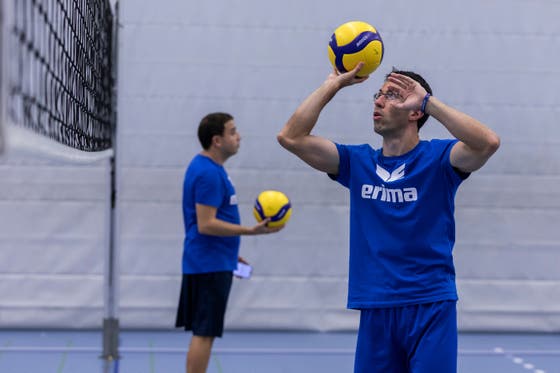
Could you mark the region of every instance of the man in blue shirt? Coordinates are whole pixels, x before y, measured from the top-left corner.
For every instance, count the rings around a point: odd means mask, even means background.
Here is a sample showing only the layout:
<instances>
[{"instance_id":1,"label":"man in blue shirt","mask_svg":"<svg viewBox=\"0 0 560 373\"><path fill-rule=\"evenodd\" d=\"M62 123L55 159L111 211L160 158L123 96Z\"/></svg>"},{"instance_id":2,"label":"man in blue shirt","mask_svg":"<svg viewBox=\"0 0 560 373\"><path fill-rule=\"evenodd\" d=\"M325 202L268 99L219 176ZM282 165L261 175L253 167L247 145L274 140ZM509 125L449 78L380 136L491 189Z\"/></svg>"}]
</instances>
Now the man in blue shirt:
<instances>
[{"instance_id":1,"label":"man in blue shirt","mask_svg":"<svg viewBox=\"0 0 560 373\"><path fill-rule=\"evenodd\" d=\"M176 326L189 330L193 333L187 357L186 368L187 373L206 373L214 337L222 337L226 306L232 282L232 273L236 269L238 260L244 262L239 255L240 235L252 235L278 232L283 227L267 228L268 218L251 227L241 225L235 189L223 165L227 159L236 154L240 145L240 138L233 117L226 113L210 113L202 119L198 128L198 137L203 149L199 154L194 157L186 171L183 187L183 213L185 229L185 234L182 268L183 278L176 322Z\"/></svg>"},{"instance_id":2,"label":"man in blue shirt","mask_svg":"<svg viewBox=\"0 0 560 373\"><path fill-rule=\"evenodd\" d=\"M388 75L380 90L374 95L373 122L374 131L383 137L382 148L377 150L368 145L342 145L311 134L321 111L340 89L367 80L356 75L364 64L360 64L353 70L343 74L336 71L298 107L278 136L279 143L314 168L325 173L350 190L350 250L348 308L361 310L354 371L361 373L454 373L457 368L457 331L456 308L457 295L452 250L455 241L454 198L460 183L472 172L482 167L499 146L499 137L490 129L475 119L445 104L431 94L431 88L421 76L412 72L395 70ZM452 140L419 140L419 130L430 114L456 138Z\"/></svg>"}]
</instances>

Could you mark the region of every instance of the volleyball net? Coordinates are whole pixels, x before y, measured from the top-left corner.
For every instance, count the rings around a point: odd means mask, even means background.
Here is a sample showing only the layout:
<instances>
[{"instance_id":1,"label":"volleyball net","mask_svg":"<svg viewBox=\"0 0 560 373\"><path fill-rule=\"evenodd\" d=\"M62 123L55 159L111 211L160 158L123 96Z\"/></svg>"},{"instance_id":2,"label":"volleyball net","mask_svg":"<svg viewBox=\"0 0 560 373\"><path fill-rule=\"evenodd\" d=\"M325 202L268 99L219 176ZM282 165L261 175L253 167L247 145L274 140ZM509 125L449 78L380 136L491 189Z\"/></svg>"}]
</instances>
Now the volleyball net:
<instances>
[{"instance_id":1,"label":"volleyball net","mask_svg":"<svg viewBox=\"0 0 560 373\"><path fill-rule=\"evenodd\" d=\"M41 161L80 163L102 163L109 172L105 204L107 237L104 252L104 297L105 317L103 321L103 357L107 359L118 358L118 319L116 319L115 290L114 210L115 198L114 136L115 132L114 61L114 37L115 29L110 0L0 0L0 72L0 150L6 163L10 163L10 159L30 154Z\"/></svg>"},{"instance_id":2,"label":"volleyball net","mask_svg":"<svg viewBox=\"0 0 560 373\"><path fill-rule=\"evenodd\" d=\"M114 126L113 71L113 16L109 0L3 0L2 46L3 90L2 98L5 146L8 150L12 148L51 153L55 155L83 160L107 157L111 155Z\"/></svg>"}]
</instances>

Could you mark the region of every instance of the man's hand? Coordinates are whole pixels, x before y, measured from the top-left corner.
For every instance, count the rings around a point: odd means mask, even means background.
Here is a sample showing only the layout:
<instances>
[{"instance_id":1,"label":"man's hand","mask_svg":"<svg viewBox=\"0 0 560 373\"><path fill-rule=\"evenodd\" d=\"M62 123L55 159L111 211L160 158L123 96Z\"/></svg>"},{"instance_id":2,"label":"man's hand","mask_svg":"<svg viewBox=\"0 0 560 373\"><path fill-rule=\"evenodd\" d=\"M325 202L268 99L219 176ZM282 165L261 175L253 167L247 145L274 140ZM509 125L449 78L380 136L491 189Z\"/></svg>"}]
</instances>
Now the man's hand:
<instances>
[{"instance_id":1,"label":"man's hand","mask_svg":"<svg viewBox=\"0 0 560 373\"><path fill-rule=\"evenodd\" d=\"M266 225L270 222L270 218L266 218L251 228L251 234L257 235L260 234L264 234L277 232L284 228L284 225L276 227L269 227Z\"/></svg>"},{"instance_id":2,"label":"man's hand","mask_svg":"<svg viewBox=\"0 0 560 373\"><path fill-rule=\"evenodd\" d=\"M394 106L401 109L417 111L421 110L422 102L428 92L419 83L407 76L395 73L391 73L388 78L387 81L395 85L397 93L402 97L402 102L396 102Z\"/></svg>"},{"instance_id":3,"label":"man's hand","mask_svg":"<svg viewBox=\"0 0 560 373\"><path fill-rule=\"evenodd\" d=\"M364 65L361 61L354 69L345 73L342 73L335 69L334 69L332 73L328 76L327 81L332 81L336 82L339 86L341 88L355 84L364 82L370 76L362 77L358 77L357 75Z\"/></svg>"}]
</instances>

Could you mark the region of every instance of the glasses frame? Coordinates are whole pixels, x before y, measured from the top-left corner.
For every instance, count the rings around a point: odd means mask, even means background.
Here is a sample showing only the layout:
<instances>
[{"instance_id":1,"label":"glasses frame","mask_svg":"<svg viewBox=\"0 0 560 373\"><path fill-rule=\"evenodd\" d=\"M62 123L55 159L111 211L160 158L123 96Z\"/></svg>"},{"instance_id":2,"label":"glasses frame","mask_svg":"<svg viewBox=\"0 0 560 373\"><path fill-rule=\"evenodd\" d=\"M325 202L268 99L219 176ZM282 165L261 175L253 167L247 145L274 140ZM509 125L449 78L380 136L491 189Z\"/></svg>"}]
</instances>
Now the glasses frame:
<instances>
[{"instance_id":1,"label":"glasses frame","mask_svg":"<svg viewBox=\"0 0 560 373\"><path fill-rule=\"evenodd\" d=\"M384 92L380 89L378 92L373 95L373 97L374 101L378 99L383 96L384 96L386 100L391 101L398 100L402 101L404 99L403 98L400 94L395 91L391 90Z\"/></svg>"}]
</instances>

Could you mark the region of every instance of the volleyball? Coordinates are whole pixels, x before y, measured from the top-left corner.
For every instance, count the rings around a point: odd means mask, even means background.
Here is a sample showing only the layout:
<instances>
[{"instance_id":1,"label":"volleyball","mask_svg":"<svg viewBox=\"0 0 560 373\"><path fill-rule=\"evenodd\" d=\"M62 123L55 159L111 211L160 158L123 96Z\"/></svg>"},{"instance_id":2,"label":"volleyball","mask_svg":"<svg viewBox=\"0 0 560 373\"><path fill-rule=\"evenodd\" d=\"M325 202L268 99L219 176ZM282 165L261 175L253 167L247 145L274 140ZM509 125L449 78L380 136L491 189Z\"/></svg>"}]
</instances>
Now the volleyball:
<instances>
[{"instance_id":1,"label":"volleyball","mask_svg":"<svg viewBox=\"0 0 560 373\"><path fill-rule=\"evenodd\" d=\"M284 193L274 190L267 190L260 193L256 199L254 204L253 213L257 221L260 222L267 218L271 218L267 226L270 227L276 227L284 225L290 218L292 211L290 201Z\"/></svg>"},{"instance_id":2,"label":"volleyball","mask_svg":"<svg viewBox=\"0 0 560 373\"><path fill-rule=\"evenodd\" d=\"M364 62L365 64L357 75L359 77L366 77L376 70L382 61L384 53L384 45L380 35L375 28L366 22L358 21L352 21L343 24L336 29L332 35L328 47L328 54L331 64L341 73L347 72L355 68L359 62Z\"/></svg>"}]
</instances>

